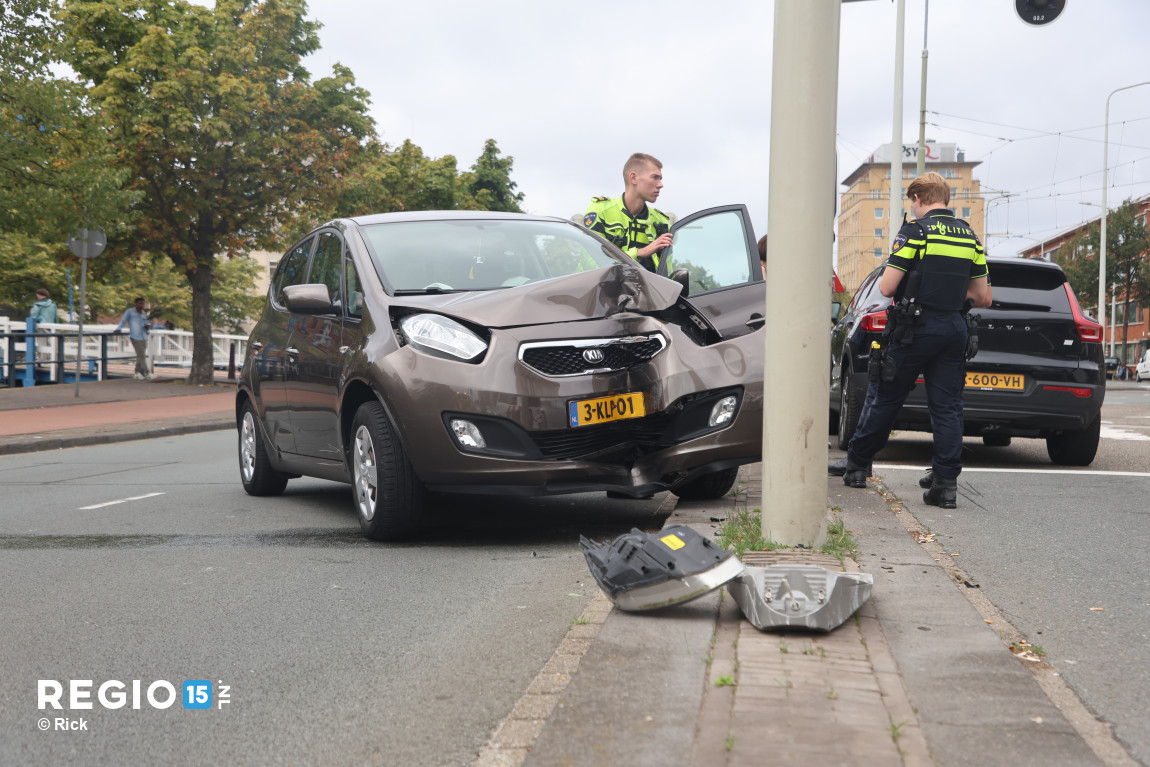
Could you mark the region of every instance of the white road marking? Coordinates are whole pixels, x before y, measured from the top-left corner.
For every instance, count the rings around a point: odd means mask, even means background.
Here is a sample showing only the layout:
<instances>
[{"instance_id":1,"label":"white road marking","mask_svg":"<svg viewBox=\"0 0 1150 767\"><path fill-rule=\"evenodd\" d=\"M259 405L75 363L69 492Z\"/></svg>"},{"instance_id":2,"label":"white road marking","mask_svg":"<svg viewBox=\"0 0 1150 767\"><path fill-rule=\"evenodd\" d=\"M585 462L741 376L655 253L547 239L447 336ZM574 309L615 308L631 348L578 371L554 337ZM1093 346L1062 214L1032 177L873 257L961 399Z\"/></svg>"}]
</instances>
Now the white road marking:
<instances>
[{"instance_id":1,"label":"white road marking","mask_svg":"<svg viewBox=\"0 0 1150 767\"><path fill-rule=\"evenodd\" d=\"M126 502L145 499L166 494L162 492L155 492L148 494L120 499L98 504L82 507L78 510L91 510L118 504Z\"/></svg>"},{"instance_id":2,"label":"white road marking","mask_svg":"<svg viewBox=\"0 0 1150 767\"><path fill-rule=\"evenodd\" d=\"M962 467L963 474L976 472L991 473L1028 473L1032 474L1049 473L1075 475L1141 477L1150 478L1150 472L1107 471L1078 469L1042 469L1016 468ZM881 464L876 463L873 468L877 474L879 469L896 470L911 470L921 472L926 471L930 467L921 465Z\"/></svg>"},{"instance_id":3,"label":"white road marking","mask_svg":"<svg viewBox=\"0 0 1150 767\"><path fill-rule=\"evenodd\" d=\"M1150 436L1145 435L1140 433L1105 425L1101 426L1100 437L1107 439L1134 441L1150 441Z\"/></svg>"}]
</instances>

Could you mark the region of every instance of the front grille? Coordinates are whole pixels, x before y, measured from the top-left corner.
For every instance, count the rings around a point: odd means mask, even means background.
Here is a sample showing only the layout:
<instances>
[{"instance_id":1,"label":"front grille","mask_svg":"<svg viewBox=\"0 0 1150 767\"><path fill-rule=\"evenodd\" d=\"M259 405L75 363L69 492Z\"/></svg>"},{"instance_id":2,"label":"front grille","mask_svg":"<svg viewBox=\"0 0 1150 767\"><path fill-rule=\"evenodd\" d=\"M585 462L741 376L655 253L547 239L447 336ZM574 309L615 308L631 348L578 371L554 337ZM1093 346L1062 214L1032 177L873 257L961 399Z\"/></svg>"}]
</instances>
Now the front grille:
<instances>
[{"instance_id":1,"label":"front grille","mask_svg":"<svg viewBox=\"0 0 1150 767\"><path fill-rule=\"evenodd\" d=\"M661 414L640 419L633 419L615 423L543 432L533 432L529 435L544 457L550 459L569 459L630 448L649 449L661 449L674 443L671 434L673 415Z\"/></svg>"},{"instance_id":2,"label":"front grille","mask_svg":"<svg viewBox=\"0 0 1150 767\"><path fill-rule=\"evenodd\" d=\"M666 342L662 335L653 334L645 336L529 343L521 346L519 356L524 363L541 374L551 377L572 376L625 370L649 361L666 347ZM600 354L602 359L595 359Z\"/></svg>"}]
</instances>

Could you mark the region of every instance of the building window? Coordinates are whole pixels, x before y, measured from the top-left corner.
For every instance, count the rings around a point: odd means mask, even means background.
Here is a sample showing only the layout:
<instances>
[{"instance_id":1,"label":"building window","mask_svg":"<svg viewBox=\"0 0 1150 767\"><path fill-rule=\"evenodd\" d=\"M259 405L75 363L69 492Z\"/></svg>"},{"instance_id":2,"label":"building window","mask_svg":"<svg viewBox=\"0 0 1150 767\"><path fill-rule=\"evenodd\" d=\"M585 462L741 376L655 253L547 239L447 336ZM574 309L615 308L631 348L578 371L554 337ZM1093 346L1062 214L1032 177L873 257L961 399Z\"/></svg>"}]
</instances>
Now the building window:
<instances>
[{"instance_id":1,"label":"building window","mask_svg":"<svg viewBox=\"0 0 1150 767\"><path fill-rule=\"evenodd\" d=\"M873 256L876 258L882 258L883 252L881 248L877 247L873 249Z\"/></svg>"},{"instance_id":2,"label":"building window","mask_svg":"<svg viewBox=\"0 0 1150 767\"><path fill-rule=\"evenodd\" d=\"M883 236L883 228L879 227L874 229L874 236L880 240Z\"/></svg>"},{"instance_id":3,"label":"building window","mask_svg":"<svg viewBox=\"0 0 1150 767\"><path fill-rule=\"evenodd\" d=\"M970 217L971 213L971 207L962 207L962 216L964 219Z\"/></svg>"},{"instance_id":4,"label":"building window","mask_svg":"<svg viewBox=\"0 0 1150 767\"><path fill-rule=\"evenodd\" d=\"M275 272L278 266L279 260L269 260L268 267L268 275L270 279Z\"/></svg>"},{"instance_id":5,"label":"building window","mask_svg":"<svg viewBox=\"0 0 1150 767\"><path fill-rule=\"evenodd\" d=\"M874 210L874 219L883 219L883 209L879 207Z\"/></svg>"}]
</instances>

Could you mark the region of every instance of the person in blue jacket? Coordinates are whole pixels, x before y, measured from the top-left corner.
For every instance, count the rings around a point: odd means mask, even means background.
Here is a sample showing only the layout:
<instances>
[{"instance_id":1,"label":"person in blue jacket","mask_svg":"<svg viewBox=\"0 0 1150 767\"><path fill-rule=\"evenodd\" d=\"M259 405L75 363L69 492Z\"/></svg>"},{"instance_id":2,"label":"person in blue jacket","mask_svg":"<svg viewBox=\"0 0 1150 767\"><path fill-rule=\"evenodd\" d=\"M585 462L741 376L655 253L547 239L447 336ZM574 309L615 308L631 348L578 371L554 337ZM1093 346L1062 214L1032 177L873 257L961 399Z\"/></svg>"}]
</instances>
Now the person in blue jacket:
<instances>
[{"instance_id":1,"label":"person in blue jacket","mask_svg":"<svg viewBox=\"0 0 1150 767\"><path fill-rule=\"evenodd\" d=\"M41 323L59 323L59 316L56 304L50 297L49 291L45 288L41 288L36 291L37 300L30 309L29 317L35 319Z\"/></svg>"},{"instance_id":2,"label":"person in blue jacket","mask_svg":"<svg viewBox=\"0 0 1150 767\"><path fill-rule=\"evenodd\" d=\"M147 332L149 328L149 317L145 307L145 301L143 297L137 297L134 302L134 306L125 311L114 332L120 332L127 324L130 340L137 356L134 378L139 379L156 379L155 374L149 369L146 356L147 346Z\"/></svg>"}]
</instances>

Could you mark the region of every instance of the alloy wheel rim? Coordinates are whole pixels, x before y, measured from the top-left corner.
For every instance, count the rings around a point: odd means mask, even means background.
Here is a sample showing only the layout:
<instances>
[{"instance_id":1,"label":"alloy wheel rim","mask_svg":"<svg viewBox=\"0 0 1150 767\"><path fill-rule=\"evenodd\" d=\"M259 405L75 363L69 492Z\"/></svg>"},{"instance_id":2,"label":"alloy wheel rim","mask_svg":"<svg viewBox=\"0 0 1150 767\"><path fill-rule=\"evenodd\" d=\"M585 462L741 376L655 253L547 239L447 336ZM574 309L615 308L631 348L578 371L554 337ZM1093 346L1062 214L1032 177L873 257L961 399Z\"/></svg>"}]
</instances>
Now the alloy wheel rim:
<instances>
[{"instance_id":1,"label":"alloy wheel rim","mask_svg":"<svg viewBox=\"0 0 1150 767\"><path fill-rule=\"evenodd\" d=\"M371 521L374 516L378 494L376 464L374 449L370 434L366 426L361 426L356 432L353 449L354 483L357 509L364 520Z\"/></svg>"},{"instance_id":2,"label":"alloy wheel rim","mask_svg":"<svg viewBox=\"0 0 1150 767\"><path fill-rule=\"evenodd\" d=\"M241 432L241 468L245 481L250 482L254 475L256 446L255 442L256 438L254 420L250 411L244 414Z\"/></svg>"}]
</instances>

